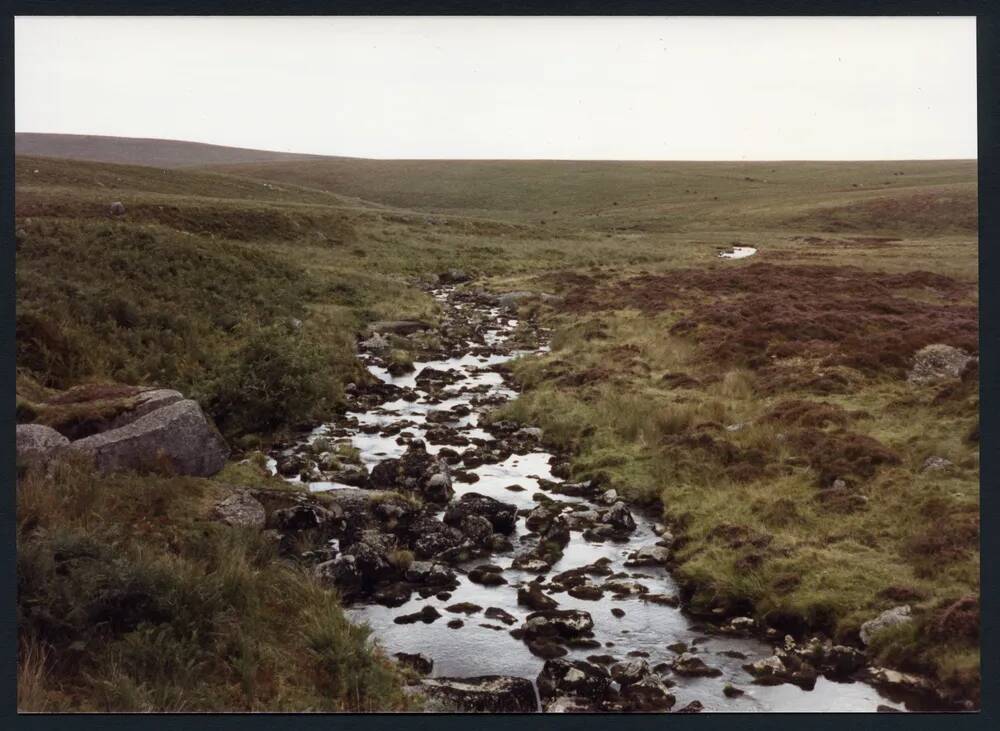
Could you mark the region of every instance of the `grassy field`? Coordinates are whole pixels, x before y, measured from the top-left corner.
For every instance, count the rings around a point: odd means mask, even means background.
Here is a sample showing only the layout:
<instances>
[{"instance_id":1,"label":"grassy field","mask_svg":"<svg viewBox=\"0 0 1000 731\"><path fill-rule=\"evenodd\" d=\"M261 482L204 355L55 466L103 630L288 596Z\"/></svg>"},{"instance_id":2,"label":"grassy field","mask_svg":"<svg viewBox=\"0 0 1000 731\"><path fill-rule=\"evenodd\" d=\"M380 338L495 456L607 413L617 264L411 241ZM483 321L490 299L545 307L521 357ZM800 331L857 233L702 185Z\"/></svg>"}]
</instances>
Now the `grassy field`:
<instances>
[{"instance_id":1,"label":"grassy field","mask_svg":"<svg viewBox=\"0 0 1000 731\"><path fill-rule=\"evenodd\" d=\"M534 289L563 294L562 303L539 313L555 330L552 353L515 364L525 393L502 414L544 427L551 443L574 451L574 475L605 477L636 501L659 502L677 537L676 569L696 610L740 609L793 633L819 630L850 641L862 622L885 608L909 602L918 618L909 631L882 638L875 660L932 674L963 698L978 697L978 614L960 610L978 597L978 373L950 387L913 386L904 379L915 349L939 341L977 351L976 162L796 163L642 163L302 160L174 169L20 156L17 161L18 419L60 424L82 417L61 410L58 395L67 388L92 383L154 384L179 388L200 400L241 454L338 409L344 384L362 377L354 360L354 337L373 319L437 318L436 304L419 286L447 269L465 269L491 290ZM161 671L141 659L160 652L214 671L228 708L403 707L396 679L364 638L347 627L334 601L244 537L204 529L207 500L220 485L264 479L234 467L215 480L156 479L157 514L144 517L122 499L148 480L125 475L113 486L72 473L63 492L46 493L44 475L23 480L18 495L22 708L210 709L213 700L187 684L182 665ZM114 571L134 572L149 594L179 609L166 620L150 615L92 636L79 597L95 582L116 582ZM100 577L88 569L60 574L52 561L62 544L100 546L118 535L113 558L94 549ZM315 672L292 678L281 660L321 641L289 632L304 624L327 639ZM257 649L237 648L226 629L234 606L252 614L244 633ZM716 251L735 242L757 246L760 254L745 261L720 261ZM277 586L315 623L285 616ZM159 526L147 536L123 529L147 517ZM946 471L921 471L931 455L951 461ZM100 520L78 517L81 504L94 504ZM123 201L126 216L110 218L108 204Z\"/></svg>"}]
</instances>

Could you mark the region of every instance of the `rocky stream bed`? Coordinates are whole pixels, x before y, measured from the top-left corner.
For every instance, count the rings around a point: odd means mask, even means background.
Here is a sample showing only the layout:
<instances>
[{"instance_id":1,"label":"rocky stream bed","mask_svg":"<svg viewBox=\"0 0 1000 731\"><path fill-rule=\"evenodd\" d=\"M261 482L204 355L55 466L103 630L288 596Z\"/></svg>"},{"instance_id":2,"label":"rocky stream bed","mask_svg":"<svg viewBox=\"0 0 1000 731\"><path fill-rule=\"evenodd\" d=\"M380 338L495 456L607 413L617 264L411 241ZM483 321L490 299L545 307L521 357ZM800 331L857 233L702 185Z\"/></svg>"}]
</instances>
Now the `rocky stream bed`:
<instances>
[{"instance_id":1,"label":"rocky stream bed","mask_svg":"<svg viewBox=\"0 0 1000 731\"><path fill-rule=\"evenodd\" d=\"M289 480L308 483L313 493L327 493L325 502L293 501L278 512L280 526L324 526L331 537L324 547L309 554L318 575L341 592L352 620L369 624L382 647L421 676L413 686L442 708L476 711L882 711L927 708L920 678L866 666L863 651L817 638L794 639L755 625L751 617L698 618L687 614L668 569L672 537L669 528L623 500L605 484L569 482L568 456L547 451L541 429L501 421L489 424L481 415L517 395L504 366L511 358L546 350L547 333L533 321L519 321L513 308L525 293L498 297L444 285L432 292L444 310L443 325L435 331L418 322L380 323L359 348L374 382L349 388L351 407L345 415L275 452L270 467ZM392 334L417 343L424 355L411 366L393 361L389 352ZM257 493L254 499L277 504L288 498Z\"/></svg>"}]
</instances>

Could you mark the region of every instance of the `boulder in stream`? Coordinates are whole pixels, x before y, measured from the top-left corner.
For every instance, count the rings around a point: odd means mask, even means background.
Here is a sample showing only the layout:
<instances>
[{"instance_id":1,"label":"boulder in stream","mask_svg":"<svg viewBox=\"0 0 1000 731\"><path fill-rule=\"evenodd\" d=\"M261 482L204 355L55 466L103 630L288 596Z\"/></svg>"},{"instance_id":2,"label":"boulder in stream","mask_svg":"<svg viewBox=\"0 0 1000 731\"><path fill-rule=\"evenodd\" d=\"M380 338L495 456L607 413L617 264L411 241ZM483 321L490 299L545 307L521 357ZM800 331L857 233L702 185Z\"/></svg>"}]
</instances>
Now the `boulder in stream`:
<instances>
[{"instance_id":1,"label":"boulder in stream","mask_svg":"<svg viewBox=\"0 0 1000 731\"><path fill-rule=\"evenodd\" d=\"M497 675L486 675L466 678L446 677L429 678L422 681L421 690L430 697L444 701L464 712L485 713L535 713L538 709L538 702L535 690L530 680L518 677Z\"/></svg>"}]
</instances>

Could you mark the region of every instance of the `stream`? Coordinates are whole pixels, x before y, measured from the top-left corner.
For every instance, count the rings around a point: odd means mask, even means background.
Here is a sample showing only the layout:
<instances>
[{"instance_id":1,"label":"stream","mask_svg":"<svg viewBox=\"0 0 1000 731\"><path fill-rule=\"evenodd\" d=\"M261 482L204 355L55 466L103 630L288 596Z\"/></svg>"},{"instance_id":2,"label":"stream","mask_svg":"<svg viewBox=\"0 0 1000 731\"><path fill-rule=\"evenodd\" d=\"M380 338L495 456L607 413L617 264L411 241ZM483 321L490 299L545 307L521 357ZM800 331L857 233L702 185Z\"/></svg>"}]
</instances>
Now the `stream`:
<instances>
[{"instance_id":1,"label":"stream","mask_svg":"<svg viewBox=\"0 0 1000 731\"><path fill-rule=\"evenodd\" d=\"M742 665L769 657L781 638L766 642L746 634L725 634L671 605L645 600L643 593L621 596L608 593L593 601L561 592L553 595L561 609L581 609L593 617L593 640L588 647L568 646L567 660L584 660L595 655L609 655L620 661L642 656L665 680L676 698L675 711L697 700L706 712L869 712L905 708L902 697L889 697L872 685L858 681L836 682L820 675L811 691L787 682L773 685L758 685ZM432 291L444 311L442 332L447 333L450 323L482 323L472 328L473 336L451 347L451 356L413 363L415 370L393 377L380 354L362 348L360 357L378 381L406 390L410 398L389 400L365 411L351 411L337 421L317 427L305 441L322 437L351 441L368 471L383 460L400 457L413 439L425 440L427 452L437 454L444 446L428 438L428 413L469 406L469 412L447 422L464 439L489 441L495 438L479 424L481 413L517 395L504 375L501 365L513 358L546 350L547 333L535 326L527 348L516 338L529 326L498 306L458 296L453 286ZM515 556L532 539L521 512L510 540L514 549L457 565L458 585L445 599L415 595L396 608L362 601L345 607L352 621L369 624L375 639L389 653L421 653L434 661L431 676L511 675L535 681L546 661L509 633L531 611L518 603L518 586L537 580L538 573L512 568ZM454 500L472 491L531 511L544 497L575 504L571 510L606 510L609 503L552 492L543 482L562 483L552 472L553 456L539 447L534 451L465 469L479 480L467 483L460 472L453 482ZM675 597L679 590L667 569L657 565L627 566L625 560L639 548L655 544L664 530L655 517L632 508L636 528L623 540L588 540L574 528L562 556L549 573L554 574L603 560L613 574L627 574L654 595ZM716 677L688 677L665 668L677 657L680 642L711 668L721 671ZM468 580L465 570L486 562L502 567L506 584L488 587ZM461 602L502 610L518 620L509 627L480 613L456 614L445 608ZM415 378L425 368L451 372L457 379L431 396ZM432 623L398 624L394 619L420 610L433 605L443 616ZM335 481L307 481L314 492L348 488ZM730 684L743 694L723 691ZM462 627L454 628L454 619L463 619Z\"/></svg>"}]
</instances>

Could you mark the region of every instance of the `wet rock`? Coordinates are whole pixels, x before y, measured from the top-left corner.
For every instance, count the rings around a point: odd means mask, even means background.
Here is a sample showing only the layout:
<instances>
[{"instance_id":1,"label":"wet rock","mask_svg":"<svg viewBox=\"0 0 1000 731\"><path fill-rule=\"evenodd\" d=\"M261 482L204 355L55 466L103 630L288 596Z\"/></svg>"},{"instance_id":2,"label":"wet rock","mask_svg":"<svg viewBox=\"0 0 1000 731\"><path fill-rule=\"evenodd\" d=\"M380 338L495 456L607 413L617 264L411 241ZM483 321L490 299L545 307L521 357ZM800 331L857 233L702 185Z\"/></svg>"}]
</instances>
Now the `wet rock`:
<instances>
[{"instance_id":1,"label":"wet rock","mask_svg":"<svg viewBox=\"0 0 1000 731\"><path fill-rule=\"evenodd\" d=\"M332 475L332 481L343 484L355 487L366 487L368 480L368 472L364 467L357 465L346 465Z\"/></svg>"},{"instance_id":2,"label":"wet rock","mask_svg":"<svg viewBox=\"0 0 1000 731\"><path fill-rule=\"evenodd\" d=\"M255 498L245 490L235 492L216 503L213 509L213 517L217 520L228 525L242 528L263 529L266 522L266 513L263 505Z\"/></svg>"},{"instance_id":3,"label":"wet rock","mask_svg":"<svg viewBox=\"0 0 1000 731\"><path fill-rule=\"evenodd\" d=\"M943 344L930 344L921 349L915 354L912 368L908 375L908 382L916 384L923 384L961 377L962 371L973 358L963 350Z\"/></svg>"},{"instance_id":4,"label":"wet rock","mask_svg":"<svg viewBox=\"0 0 1000 731\"><path fill-rule=\"evenodd\" d=\"M694 700L689 703L683 707L674 712L677 713L699 713L703 711L704 707L702 703L698 700Z\"/></svg>"},{"instance_id":5,"label":"wet rock","mask_svg":"<svg viewBox=\"0 0 1000 731\"><path fill-rule=\"evenodd\" d=\"M481 546L485 546L490 543L493 535L493 528L489 521L484 517L477 515L467 515L462 517L458 526L463 535L471 541L474 545Z\"/></svg>"},{"instance_id":6,"label":"wet rock","mask_svg":"<svg viewBox=\"0 0 1000 731\"><path fill-rule=\"evenodd\" d=\"M507 581L503 576L501 567L487 564L478 566L469 571L468 576L469 581L485 586L499 586L507 583Z\"/></svg>"},{"instance_id":7,"label":"wet rock","mask_svg":"<svg viewBox=\"0 0 1000 731\"><path fill-rule=\"evenodd\" d=\"M589 613L581 610L559 610L553 609L534 612L528 615L522 628L526 637L532 638L539 637L557 637L568 638L584 636L589 634L593 628L593 619Z\"/></svg>"},{"instance_id":8,"label":"wet rock","mask_svg":"<svg viewBox=\"0 0 1000 731\"><path fill-rule=\"evenodd\" d=\"M432 623L442 616L434 606L426 605L419 611L411 614L398 616L393 619L394 623L399 624L410 624L418 622L422 622L426 624Z\"/></svg>"},{"instance_id":9,"label":"wet rock","mask_svg":"<svg viewBox=\"0 0 1000 731\"><path fill-rule=\"evenodd\" d=\"M462 374L456 371L448 371L436 369L428 366L423 368L416 374L415 379L417 386L425 390L438 387L449 385L463 378Z\"/></svg>"},{"instance_id":10,"label":"wet rock","mask_svg":"<svg viewBox=\"0 0 1000 731\"><path fill-rule=\"evenodd\" d=\"M566 482L558 483L545 480L540 480L539 485L550 492L570 497L587 498L593 498L598 490L597 484L593 482L588 482L572 483Z\"/></svg>"},{"instance_id":11,"label":"wet rock","mask_svg":"<svg viewBox=\"0 0 1000 731\"><path fill-rule=\"evenodd\" d=\"M485 611L484 616L488 618L495 619L500 621L507 625L515 624L518 620L514 616L502 609L497 607L490 607Z\"/></svg>"},{"instance_id":12,"label":"wet rock","mask_svg":"<svg viewBox=\"0 0 1000 731\"><path fill-rule=\"evenodd\" d=\"M411 524L409 534L414 537L412 545L414 551L419 558L426 559L442 556L451 550L460 547L465 541L463 534L458 530L431 517L425 516L416 520Z\"/></svg>"},{"instance_id":13,"label":"wet rock","mask_svg":"<svg viewBox=\"0 0 1000 731\"><path fill-rule=\"evenodd\" d=\"M357 589L362 584L362 575L357 565L355 557L351 555L340 555L333 559L317 564L313 570L315 575L324 586L336 586L342 589Z\"/></svg>"},{"instance_id":14,"label":"wet rock","mask_svg":"<svg viewBox=\"0 0 1000 731\"><path fill-rule=\"evenodd\" d=\"M530 680L509 676L488 675L484 676L461 678L438 677L422 680L421 690L430 697L444 700L465 712L488 713L532 713L538 710L538 701L534 688Z\"/></svg>"},{"instance_id":15,"label":"wet rock","mask_svg":"<svg viewBox=\"0 0 1000 731\"><path fill-rule=\"evenodd\" d=\"M631 513L623 502L619 501L614 504L607 512L604 517L603 521L618 530L625 532L631 532L635 530L636 526L634 519Z\"/></svg>"},{"instance_id":16,"label":"wet rock","mask_svg":"<svg viewBox=\"0 0 1000 731\"><path fill-rule=\"evenodd\" d=\"M911 612L911 607L908 605L903 605L886 610L875 618L862 624L860 630L860 638L865 645L869 645L874 635L885 629L902 625L912 621Z\"/></svg>"},{"instance_id":17,"label":"wet rock","mask_svg":"<svg viewBox=\"0 0 1000 731\"><path fill-rule=\"evenodd\" d=\"M397 582L380 588L373 595L373 600L377 603L384 606L392 608L401 606L411 599L412 592L412 588L406 584Z\"/></svg>"},{"instance_id":18,"label":"wet rock","mask_svg":"<svg viewBox=\"0 0 1000 731\"><path fill-rule=\"evenodd\" d=\"M605 582L602 588L616 595L616 597L636 596L648 593L649 591L648 587L636 581L619 579L614 579Z\"/></svg>"},{"instance_id":19,"label":"wet rock","mask_svg":"<svg viewBox=\"0 0 1000 731\"><path fill-rule=\"evenodd\" d=\"M471 492L463 494L459 500L451 503L445 511L444 522L451 525L458 525L464 517L472 515L480 516L488 520L493 527L493 531L508 535L514 530L517 520L517 507L478 493Z\"/></svg>"},{"instance_id":20,"label":"wet rock","mask_svg":"<svg viewBox=\"0 0 1000 731\"><path fill-rule=\"evenodd\" d=\"M641 547L629 556L624 565L627 567L636 567L654 565L664 565L670 560L670 552L669 548L656 544Z\"/></svg>"},{"instance_id":21,"label":"wet rock","mask_svg":"<svg viewBox=\"0 0 1000 731\"><path fill-rule=\"evenodd\" d=\"M676 700L663 680L655 675L650 674L633 683L629 684L622 689L621 696L627 710L641 712L666 712L675 704Z\"/></svg>"},{"instance_id":22,"label":"wet rock","mask_svg":"<svg viewBox=\"0 0 1000 731\"><path fill-rule=\"evenodd\" d=\"M413 440L400 458L384 460L373 467L368 482L373 488L406 490L418 493L424 500L434 503L446 503L453 494L450 474L447 462L427 453L424 443L420 440Z\"/></svg>"},{"instance_id":23,"label":"wet rock","mask_svg":"<svg viewBox=\"0 0 1000 731\"><path fill-rule=\"evenodd\" d=\"M583 600L594 601L601 599L603 596L603 591L602 587L589 583L582 583L568 589L567 593L572 597Z\"/></svg>"},{"instance_id":24,"label":"wet rock","mask_svg":"<svg viewBox=\"0 0 1000 731\"><path fill-rule=\"evenodd\" d=\"M746 692L732 685L727 683L723 689L723 694L728 698L734 698L739 697L745 694Z\"/></svg>"},{"instance_id":25,"label":"wet rock","mask_svg":"<svg viewBox=\"0 0 1000 731\"><path fill-rule=\"evenodd\" d=\"M536 584L530 584L518 588L517 601L519 605L525 606L533 610L540 611L558 608L558 602L544 593L540 587Z\"/></svg>"},{"instance_id":26,"label":"wet rock","mask_svg":"<svg viewBox=\"0 0 1000 731\"><path fill-rule=\"evenodd\" d=\"M562 547L566 547L571 539L569 524L564 515L557 515L552 519L541 533L540 542Z\"/></svg>"},{"instance_id":27,"label":"wet rock","mask_svg":"<svg viewBox=\"0 0 1000 731\"><path fill-rule=\"evenodd\" d=\"M559 658L546 661L537 679L538 692L543 702L562 697L573 698L589 709L595 710L605 701L614 696L609 673L604 669L581 660L570 660Z\"/></svg>"},{"instance_id":28,"label":"wet rock","mask_svg":"<svg viewBox=\"0 0 1000 731\"><path fill-rule=\"evenodd\" d=\"M480 606L470 602L462 602L446 607L445 608L447 612L458 613L469 615L480 612L483 608Z\"/></svg>"},{"instance_id":29,"label":"wet rock","mask_svg":"<svg viewBox=\"0 0 1000 731\"><path fill-rule=\"evenodd\" d=\"M423 675L429 675L433 669L433 660L420 653L411 654L409 653L398 652L393 655L399 664L407 667Z\"/></svg>"},{"instance_id":30,"label":"wet rock","mask_svg":"<svg viewBox=\"0 0 1000 731\"><path fill-rule=\"evenodd\" d=\"M396 571L389 561L386 550L382 547L363 542L358 542L345 549L344 555L353 556L357 572L364 587L371 587L378 583L388 580L394 577Z\"/></svg>"},{"instance_id":31,"label":"wet rock","mask_svg":"<svg viewBox=\"0 0 1000 731\"><path fill-rule=\"evenodd\" d=\"M721 670L709 666L700 658L688 652L684 652L672 662L671 668L678 675L689 677L717 677L722 674Z\"/></svg>"},{"instance_id":32,"label":"wet rock","mask_svg":"<svg viewBox=\"0 0 1000 731\"><path fill-rule=\"evenodd\" d=\"M491 551L498 553L505 553L513 550L513 545L508 537L496 532L491 537L488 543L488 546Z\"/></svg>"},{"instance_id":33,"label":"wet rock","mask_svg":"<svg viewBox=\"0 0 1000 731\"><path fill-rule=\"evenodd\" d=\"M452 482L450 476L445 468L428 476L423 485L422 494L424 498L433 503L444 503L448 501L453 493ZM446 463L442 462L441 464L446 466Z\"/></svg>"},{"instance_id":34,"label":"wet rock","mask_svg":"<svg viewBox=\"0 0 1000 731\"><path fill-rule=\"evenodd\" d=\"M451 619L447 624L448 627L452 629L458 629L464 626L464 621L460 619Z\"/></svg>"},{"instance_id":35,"label":"wet rock","mask_svg":"<svg viewBox=\"0 0 1000 731\"><path fill-rule=\"evenodd\" d=\"M610 668L610 672L612 679L619 683L622 687L637 682L653 672L645 659L632 659L626 661L618 662Z\"/></svg>"},{"instance_id":36,"label":"wet rock","mask_svg":"<svg viewBox=\"0 0 1000 731\"><path fill-rule=\"evenodd\" d=\"M581 511L574 511L563 514L563 518L566 522L571 531L580 531L591 527L599 520L600 516L597 511L591 510L585 510Z\"/></svg>"},{"instance_id":37,"label":"wet rock","mask_svg":"<svg viewBox=\"0 0 1000 731\"><path fill-rule=\"evenodd\" d=\"M743 664L743 669L753 676L755 684L772 685L788 682L797 685L806 690L813 690L818 674L814 668L808 663L804 662L793 656L776 654L753 663Z\"/></svg>"},{"instance_id":38,"label":"wet rock","mask_svg":"<svg viewBox=\"0 0 1000 731\"><path fill-rule=\"evenodd\" d=\"M567 713L590 713L596 710L595 705L581 698L559 696L543 702L543 711L548 714Z\"/></svg>"},{"instance_id":39,"label":"wet rock","mask_svg":"<svg viewBox=\"0 0 1000 731\"><path fill-rule=\"evenodd\" d=\"M564 647L551 640L545 639L537 639L533 640L528 640L526 644L530 652L536 656L547 660L562 657L568 655L568 650Z\"/></svg>"},{"instance_id":40,"label":"wet rock","mask_svg":"<svg viewBox=\"0 0 1000 731\"><path fill-rule=\"evenodd\" d=\"M157 468L161 464L179 475L212 476L222 469L229 454L229 447L214 426L208 421L197 402L190 400L182 400L157 409L122 427L103 432L72 442L70 448L93 457L96 467L103 472Z\"/></svg>"},{"instance_id":41,"label":"wet rock","mask_svg":"<svg viewBox=\"0 0 1000 731\"><path fill-rule=\"evenodd\" d=\"M750 617L741 616L732 618L724 625L720 629L723 633L735 635L746 635L751 633L756 627L756 623L754 619Z\"/></svg>"},{"instance_id":42,"label":"wet rock","mask_svg":"<svg viewBox=\"0 0 1000 731\"><path fill-rule=\"evenodd\" d=\"M544 530L552 520L562 512L562 507L559 503L553 502L544 502L530 510L526 518L525 525L529 530L538 532Z\"/></svg>"},{"instance_id":43,"label":"wet rock","mask_svg":"<svg viewBox=\"0 0 1000 731\"><path fill-rule=\"evenodd\" d=\"M324 528L338 528L343 522L343 511L338 505L334 504L327 508L314 504L301 504L277 510L269 517L268 526L284 532L293 532Z\"/></svg>"},{"instance_id":44,"label":"wet rock","mask_svg":"<svg viewBox=\"0 0 1000 731\"><path fill-rule=\"evenodd\" d=\"M926 677L911 673L906 673L882 667L870 667L865 669L862 675L863 679L877 686L919 693L933 692L934 684Z\"/></svg>"},{"instance_id":45,"label":"wet rock","mask_svg":"<svg viewBox=\"0 0 1000 731\"><path fill-rule=\"evenodd\" d=\"M435 586L451 585L455 580L455 573L447 567L435 562L427 561L414 561L405 569L405 579L410 582Z\"/></svg>"},{"instance_id":46,"label":"wet rock","mask_svg":"<svg viewBox=\"0 0 1000 731\"><path fill-rule=\"evenodd\" d=\"M611 609L611 614L617 618L621 618L625 616L626 612L620 608L616 607Z\"/></svg>"},{"instance_id":47,"label":"wet rock","mask_svg":"<svg viewBox=\"0 0 1000 731\"><path fill-rule=\"evenodd\" d=\"M798 658L807 662L831 677L841 679L846 679L865 666L866 660L864 653L856 649L842 645L835 645L828 640L824 642L817 638L813 638L803 646L794 648L793 652Z\"/></svg>"},{"instance_id":48,"label":"wet rock","mask_svg":"<svg viewBox=\"0 0 1000 731\"><path fill-rule=\"evenodd\" d=\"M532 554L522 554L514 558L512 562L512 568L533 573L547 573L551 568L551 564L544 560Z\"/></svg>"}]
</instances>

